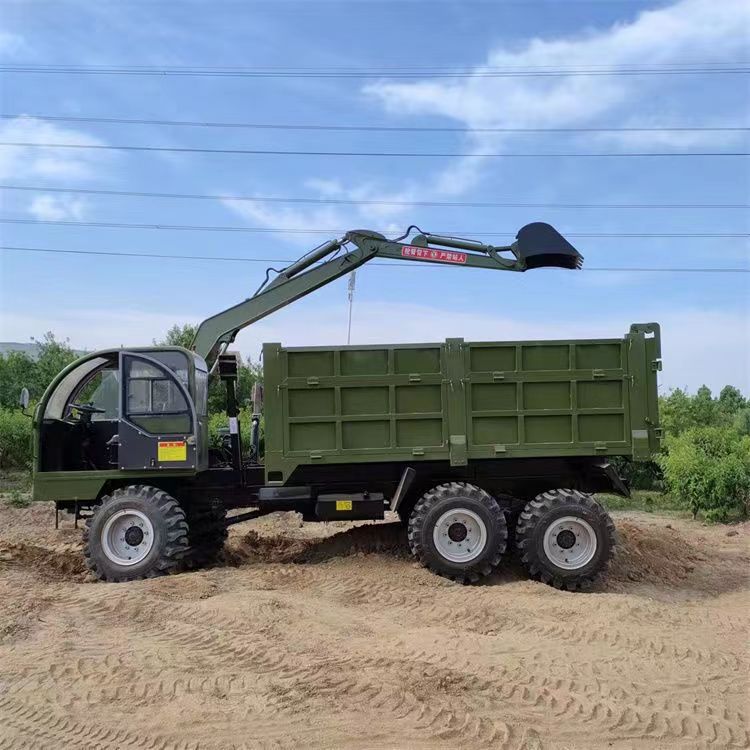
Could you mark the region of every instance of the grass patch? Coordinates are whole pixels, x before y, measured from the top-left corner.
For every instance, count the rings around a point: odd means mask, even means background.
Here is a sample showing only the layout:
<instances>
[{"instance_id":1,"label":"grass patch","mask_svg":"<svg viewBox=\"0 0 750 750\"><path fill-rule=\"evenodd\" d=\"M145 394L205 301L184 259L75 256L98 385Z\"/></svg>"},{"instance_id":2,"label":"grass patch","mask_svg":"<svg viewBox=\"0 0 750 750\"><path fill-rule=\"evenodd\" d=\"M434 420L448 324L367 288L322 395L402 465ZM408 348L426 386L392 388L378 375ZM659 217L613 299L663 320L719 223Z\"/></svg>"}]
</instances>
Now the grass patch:
<instances>
[{"instance_id":1,"label":"grass patch","mask_svg":"<svg viewBox=\"0 0 750 750\"><path fill-rule=\"evenodd\" d=\"M24 493L17 489L13 489L6 497L6 501L9 506L17 508L23 508L28 507L31 503L31 499L29 493Z\"/></svg>"},{"instance_id":2,"label":"grass patch","mask_svg":"<svg viewBox=\"0 0 750 750\"><path fill-rule=\"evenodd\" d=\"M30 472L15 470L13 471L4 471L0 472L0 500L11 507L20 508L28 507L31 503L31 491L32 481Z\"/></svg>"},{"instance_id":3,"label":"grass patch","mask_svg":"<svg viewBox=\"0 0 750 750\"><path fill-rule=\"evenodd\" d=\"M0 493L8 493L17 490L21 492L31 492L32 480L31 472L20 470L6 470L0 472Z\"/></svg>"},{"instance_id":4,"label":"grass patch","mask_svg":"<svg viewBox=\"0 0 750 750\"><path fill-rule=\"evenodd\" d=\"M607 510L636 510L648 512L660 511L677 512L685 512L685 507L679 501L667 494L658 491L644 490L634 490L629 498L605 493L597 494L597 498Z\"/></svg>"}]
</instances>

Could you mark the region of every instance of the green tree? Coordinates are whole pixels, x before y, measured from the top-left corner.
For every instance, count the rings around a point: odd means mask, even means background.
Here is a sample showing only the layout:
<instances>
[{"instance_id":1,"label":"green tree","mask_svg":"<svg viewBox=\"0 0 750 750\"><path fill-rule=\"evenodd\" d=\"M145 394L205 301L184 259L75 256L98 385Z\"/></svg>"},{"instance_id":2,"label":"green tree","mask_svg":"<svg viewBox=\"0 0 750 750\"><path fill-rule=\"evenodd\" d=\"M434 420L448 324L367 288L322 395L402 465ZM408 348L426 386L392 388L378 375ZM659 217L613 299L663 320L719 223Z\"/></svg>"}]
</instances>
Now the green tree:
<instances>
[{"instance_id":1,"label":"green tree","mask_svg":"<svg viewBox=\"0 0 750 750\"><path fill-rule=\"evenodd\" d=\"M159 346L181 346L185 348L190 348L197 329L195 325L189 324L179 325L175 323L167 332L164 338L160 341L153 340L154 345Z\"/></svg>"},{"instance_id":2,"label":"green tree","mask_svg":"<svg viewBox=\"0 0 750 750\"><path fill-rule=\"evenodd\" d=\"M736 414L748 404L740 390L732 386L724 386L718 399L714 398L709 388L703 384L693 396L680 389L674 389L667 396L660 398L660 414L662 427L668 435L676 436L693 427L704 426L730 426L733 422Z\"/></svg>"},{"instance_id":3,"label":"green tree","mask_svg":"<svg viewBox=\"0 0 750 750\"><path fill-rule=\"evenodd\" d=\"M689 429L680 435L668 440L668 451L658 458L663 470L666 487L674 496L687 505L694 514L703 513L707 520L725 521L738 516L747 517L750 498L750 437L741 435L731 428L714 426L702 426Z\"/></svg>"},{"instance_id":4,"label":"green tree","mask_svg":"<svg viewBox=\"0 0 750 750\"><path fill-rule=\"evenodd\" d=\"M661 424L665 432L670 435L679 435L685 430L693 426L692 399L684 390L678 388L673 390L666 396L660 399L660 414Z\"/></svg>"},{"instance_id":5,"label":"green tree","mask_svg":"<svg viewBox=\"0 0 750 750\"><path fill-rule=\"evenodd\" d=\"M734 429L742 435L750 435L750 406L746 406L735 414L733 424Z\"/></svg>"},{"instance_id":6,"label":"green tree","mask_svg":"<svg viewBox=\"0 0 750 750\"><path fill-rule=\"evenodd\" d=\"M30 388L32 399L39 399L46 388L58 373L79 357L70 346L68 338L64 341L58 341L53 333L48 331L40 340L35 340L38 351L34 371L34 391Z\"/></svg>"},{"instance_id":7,"label":"green tree","mask_svg":"<svg viewBox=\"0 0 750 750\"><path fill-rule=\"evenodd\" d=\"M748 405L747 401L738 388L727 384L721 391L718 400L718 406L721 411L728 415L733 416Z\"/></svg>"},{"instance_id":8,"label":"green tree","mask_svg":"<svg viewBox=\"0 0 750 750\"><path fill-rule=\"evenodd\" d=\"M39 340L34 340L37 347L37 354L35 358L24 352L12 351L0 356L0 405L7 408L17 407L21 388L28 387L32 401L38 400L54 377L65 367L77 358L77 354L70 347L68 341L58 341L52 332L48 332Z\"/></svg>"},{"instance_id":9,"label":"green tree","mask_svg":"<svg viewBox=\"0 0 750 750\"><path fill-rule=\"evenodd\" d=\"M710 388L703 384L698 390L692 400L691 408L693 424L697 426L710 426L719 424L722 420L722 415L718 407L718 403L713 397Z\"/></svg>"},{"instance_id":10,"label":"green tree","mask_svg":"<svg viewBox=\"0 0 750 750\"><path fill-rule=\"evenodd\" d=\"M20 392L23 387L29 387L31 392L33 384L35 363L25 352L12 351L0 356L0 406L11 409L18 405ZM32 397L36 394L31 393Z\"/></svg>"}]
</instances>

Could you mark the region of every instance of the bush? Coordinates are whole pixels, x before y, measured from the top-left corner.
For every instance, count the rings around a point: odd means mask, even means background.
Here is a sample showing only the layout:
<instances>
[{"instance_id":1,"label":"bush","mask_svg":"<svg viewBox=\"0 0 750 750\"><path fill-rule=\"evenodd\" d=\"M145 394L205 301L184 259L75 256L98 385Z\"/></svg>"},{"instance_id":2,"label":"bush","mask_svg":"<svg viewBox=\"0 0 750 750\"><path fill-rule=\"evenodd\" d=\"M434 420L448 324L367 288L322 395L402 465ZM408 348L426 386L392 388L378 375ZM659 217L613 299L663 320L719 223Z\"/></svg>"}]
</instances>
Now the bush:
<instances>
[{"instance_id":1,"label":"bush","mask_svg":"<svg viewBox=\"0 0 750 750\"><path fill-rule=\"evenodd\" d=\"M7 409L0 407L0 468L5 469L15 468L20 469L30 468L32 460L32 420L18 409Z\"/></svg>"},{"instance_id":2,"label":"bush","mask_svg":"<svg viewBox=\"0 0 750 750\"><path fill-rule=\"evenodd\" d=\"M78 355L66 342L57 341L53 333L49 332L40 340L35 340L36 350L32 356L24 352L12 351L0 355L0 407L12 408L17 407L21 389L27 386L32 401L39 400L52 379L65 367L76 359Z\"/></svg>"},{"instance_id":3,"label":"bush","mask_svg":"<svg viewBox=\"0 0 750 750\"><path fill-rule=\"evenodd\" d=\"M691 510L695 517L700 512L709 521L726 521L736 517L747 517L750 501L750 437L742 435L734 429L722 427L695 427L668 441L668 452L659 457L667 489Z\"/></svg>"},{"instance_id":4,"label":"bush","mask_svg":"<svg viewBox=\"0 0 750 750\"><path fill-rule=\"evenodd\" d=\"M741 435L750 435L750 407L745 407L735 414L733 426Z\"/></svg>"},{"instance_id":5,"label":"bush","mask_svg":"<svg viewBox=\"0 0 750 750\"><path fill-rule=\"evenodd\" d=\"M663 478L660 465L653 461L633 461L626 457L614 456L611 461L618 473L627 483L632 490L658 490L662 488L663 484Z\"/></svg>"}]
</instances>

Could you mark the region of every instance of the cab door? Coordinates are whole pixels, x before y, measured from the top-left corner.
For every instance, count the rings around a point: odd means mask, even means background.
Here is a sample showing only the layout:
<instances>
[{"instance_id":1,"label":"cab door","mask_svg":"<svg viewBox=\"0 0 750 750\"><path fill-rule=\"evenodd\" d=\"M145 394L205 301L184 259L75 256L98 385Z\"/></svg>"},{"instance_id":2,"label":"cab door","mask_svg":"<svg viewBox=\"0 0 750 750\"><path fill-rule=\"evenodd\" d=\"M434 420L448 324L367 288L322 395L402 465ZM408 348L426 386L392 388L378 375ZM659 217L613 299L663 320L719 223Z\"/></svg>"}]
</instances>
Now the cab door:
<instances>
[{"instance_id":1,"label":"cab door","mask_svg":"<svg viewBox=\"0 0 750 750\"><path fill-rule=\"evenodd\" d=\"M172 370L152 357L139 353L121 352L119 361L120 373L119 468L125 470L196 469L196 410L188 390Z\"/></svg>"}]
</instances>

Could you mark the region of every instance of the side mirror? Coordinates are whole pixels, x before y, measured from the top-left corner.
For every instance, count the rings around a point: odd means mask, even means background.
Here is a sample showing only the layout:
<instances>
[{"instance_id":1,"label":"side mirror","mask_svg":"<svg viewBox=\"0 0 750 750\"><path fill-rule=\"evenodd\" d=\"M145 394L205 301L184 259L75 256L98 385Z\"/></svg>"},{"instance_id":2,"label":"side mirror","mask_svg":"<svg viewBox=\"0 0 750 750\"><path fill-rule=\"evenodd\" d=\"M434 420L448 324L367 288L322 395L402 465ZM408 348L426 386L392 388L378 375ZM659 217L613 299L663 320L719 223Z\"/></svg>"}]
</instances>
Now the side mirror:
<instances>
[{"instance_id":1,"label":"side mirror","mask_svg":"<svg viewBox=\"0 0 750 750\"><path fill-rule=\"evenodd\" d=\"M24 387L21 391L19 399L19 405L24 412L29 406L30 396L28 388Z\"/></svg>"}]
</instances>

